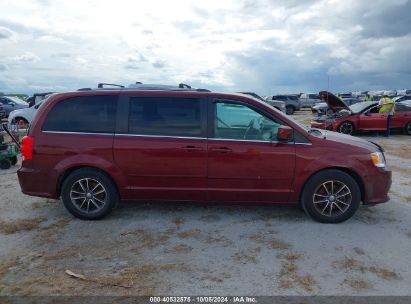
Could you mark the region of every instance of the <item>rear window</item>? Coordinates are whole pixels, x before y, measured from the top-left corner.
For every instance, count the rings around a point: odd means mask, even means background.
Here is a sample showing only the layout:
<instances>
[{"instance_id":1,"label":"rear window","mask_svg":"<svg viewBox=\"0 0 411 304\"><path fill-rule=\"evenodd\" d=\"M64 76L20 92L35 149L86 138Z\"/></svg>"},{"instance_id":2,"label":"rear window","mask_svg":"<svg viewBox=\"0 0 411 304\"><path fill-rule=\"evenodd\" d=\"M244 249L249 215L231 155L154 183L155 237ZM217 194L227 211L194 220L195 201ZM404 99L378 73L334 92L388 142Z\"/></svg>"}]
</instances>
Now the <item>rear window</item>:
<instances>
[{"instance_id":1,"label":"rear window","mask_svg":"<svg viewBox=\"0 0 411 304\"><path fill-rule=\"evenodd\" d=\"M114 95L108 96L85 96L69 98L57 104L49 113L43 126L43 131L83 132L86 133L114 133L116 116L116 107L118 96Z\"/></svg>"},{"instance_id":2,"label":"rear window","mask_svg":"<svg viewBox=\"0 0 411 304\"><path fill-rule=\"evenodd\" d=\"M176 136L187 137L201 137L200 99L193 98L161 97L136 97L130 99L129 133L133 134L144 135Z\"/></svg>"}]
</instances>

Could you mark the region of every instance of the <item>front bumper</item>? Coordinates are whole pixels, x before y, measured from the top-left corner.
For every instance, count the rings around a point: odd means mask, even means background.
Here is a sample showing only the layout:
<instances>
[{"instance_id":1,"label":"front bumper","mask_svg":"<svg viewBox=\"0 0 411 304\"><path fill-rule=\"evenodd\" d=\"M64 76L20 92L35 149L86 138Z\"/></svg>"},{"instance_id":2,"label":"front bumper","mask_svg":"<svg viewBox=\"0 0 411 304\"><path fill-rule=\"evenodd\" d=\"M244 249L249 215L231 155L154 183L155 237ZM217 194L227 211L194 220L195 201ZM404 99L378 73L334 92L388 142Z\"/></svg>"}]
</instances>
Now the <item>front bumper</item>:
<instances>
[{"instance_id":1,"label":"front bumper","mask_svg":"<svg viewBox=\"0 0 411 304\"><path fill-rule=\"evenodd\" d=\"M387 168L377 169L375 174L369 175L364 178L364 182L366 193L363 203L366 205L383 203L388 202L390 198L388 194L392 183L392 174L391 170Z\"/></svg>"}]
</instances>

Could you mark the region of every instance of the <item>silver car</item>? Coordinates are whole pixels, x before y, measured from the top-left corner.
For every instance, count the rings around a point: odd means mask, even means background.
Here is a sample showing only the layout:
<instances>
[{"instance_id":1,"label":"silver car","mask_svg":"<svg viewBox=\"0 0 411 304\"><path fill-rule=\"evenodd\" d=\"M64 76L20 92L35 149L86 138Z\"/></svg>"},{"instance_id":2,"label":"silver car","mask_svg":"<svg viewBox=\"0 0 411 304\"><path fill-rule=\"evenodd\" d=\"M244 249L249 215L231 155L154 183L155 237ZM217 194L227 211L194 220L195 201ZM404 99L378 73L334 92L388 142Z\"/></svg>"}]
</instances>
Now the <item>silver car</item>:
<instances>
[{"instance_id":1,"label":"silver car","mask_svg":"<svg viewBox=\"0 0 411 304\"><path fill-rule=\"evenodd\" d=\"M19 109L28 108L29 105L24 101L17 97L9 96L4 96L0 97L0 102L3 106L4 111L6 112L5 115L7 117L9 116L10 112Z\"/></svg>"}]
</instances>

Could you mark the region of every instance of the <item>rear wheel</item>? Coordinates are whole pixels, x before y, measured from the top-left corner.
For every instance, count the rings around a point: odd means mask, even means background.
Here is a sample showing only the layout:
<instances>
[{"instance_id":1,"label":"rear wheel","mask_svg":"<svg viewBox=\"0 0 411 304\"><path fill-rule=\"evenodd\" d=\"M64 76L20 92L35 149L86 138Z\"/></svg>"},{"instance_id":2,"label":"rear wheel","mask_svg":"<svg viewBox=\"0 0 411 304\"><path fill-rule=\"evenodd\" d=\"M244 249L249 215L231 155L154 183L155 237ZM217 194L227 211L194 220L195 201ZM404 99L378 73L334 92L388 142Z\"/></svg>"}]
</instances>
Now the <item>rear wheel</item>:
<instances>
[{"instance_id":1,"label":"rear wheel","mask_svg":"<svg viewBox=\"0 0 411 304\"><path fill-rule=\"evenodd\" d=\"M11 166L11 161L9 159L5 158L6 159L2 159L0 162L0 168L3 169L9 169Z\"/></svg>"},{"instance_id":2,"label":"rear wheel","mask_svg":"<svg viewBox=\"0 0 411 304\"><path fill-rule=\"evenodd\" d=\"M118 200L119 200L115 185L113 183L110 178L100 171L88 168L84 168L75 171L68 176L63 182L61 195L64 205L70 213L79 218L85 220L93 220L100 219L108 215L117 204Z\"/></svg>"},{"instance_id":3,"label":"rear wheel","mask_svg":"<svg viewBox=\"0 0 411 304\"><path fill-rule=\"evenodd\" d=\"M359 187L356 181L348 174L339 170L331 169L320 172L312 177L311 177L305 186L302 195L302 205L305 212L311 217L317 221L325 223L338 223L346 220L353 216L360 206L361 194Z\"/></svg>"},{"instance_id":4,"label":"rear wheel","mask_svg":"<svg viewBox=\"0 0 411 304\"><path fill-rule=\"evenodd\" d=\"M14 119L14 124L18 126L20 128L25 129L27 128L29 124L27 120L23 118L19 117L18 117Z\"/></svg>"},{"instance_id":5,"label":"rear wheel","mask_svg":"<svg viewBox=\"0 0 411 304\"><path fill-rule=\"evenodd\" d=\"M286 106L286 114L289 115L293 115L293 114L295 110L293 106Z\"/></svg>"},{"instance_id":6,"label":"rear wheel","mask_svg":"<svg viewBox=\"0 0 411 304\"><path fill-rule=\"evenodd\" d=\"M409 121L406 125L404 129L404 130L407 135L411 135L411 121Z\"/></svg>"},{"instance_id":7,"label":"rear wheel","mask_svg":"<svg viewBox=\"0 0 411 304\"><path fill-rule=\"evenodd\" d=\"M338 126L337 131L344 134L351 135L354 133L354 126L351 122L347 121L345 121Z\"/></svg>"}]
</instances>

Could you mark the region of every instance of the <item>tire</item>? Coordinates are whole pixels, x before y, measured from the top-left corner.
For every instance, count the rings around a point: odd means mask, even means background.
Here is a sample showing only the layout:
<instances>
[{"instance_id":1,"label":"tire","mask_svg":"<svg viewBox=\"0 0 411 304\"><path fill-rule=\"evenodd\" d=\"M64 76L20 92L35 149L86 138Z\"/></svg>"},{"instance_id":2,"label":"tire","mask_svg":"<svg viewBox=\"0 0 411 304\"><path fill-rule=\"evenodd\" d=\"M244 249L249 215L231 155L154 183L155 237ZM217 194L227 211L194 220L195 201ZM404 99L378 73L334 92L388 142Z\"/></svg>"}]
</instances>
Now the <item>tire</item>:
<instances>
[{"instance_id":1,"label":"tire","mask_svg":"<svg viewBox=\"0 0 411 304\"><path fill-rule=\"evenodd\" d=\"M335 169L329 169L316 174L309 179L304 188L301 198L301 203L305 213L315 220L322 223L339 223L345 221L353 216L360 206L361 198L361 194L359 186L352 176L346 173Z\"/></svg>"},{"instance_id":2,"label":"tire","mask_svg":"<svg viewBox=\"0 0 411 304\"><path fill-rule=\"evenodd\" d=\"M353 134L355 129L353 124L352 123L348 121L344 121L338 126L337 131L344 134L351 135Z\"/></svg>"},{"instance_id":3,"label":"tire","mask_svg":"<svg viewBox=\"0 0 411 304\"><path fill-rule=\"evenodd\" d=\"M19 117L15 117L17 118L14 118L14 124L18 126L20 127L18 128L27 128L29 124L27 120L23 118Z\"/></svg>"},{"instance_id":4,"label":"tire","mask_svg":"<svg viewBox=\"0 0 411 304\"><path fill-rule=\"evenodd\" d=\"M289 115L293 115L295 110L293 106L286 106L286 114Z\"/></svg>"},{"instance_id":5,"label":"tire","mask_svg":"<svg viewBox=\"0 0 411 304\"><path fill-rule=\"evenodd\" d=\"M83 220L94 220L101 219L108 215L112 210L117 205L119 198L115 185L107 175L97 170L89 168L77 169L72 173L63 181L61 195L65 207L74 216Z\"/></svg>"},{"instance_id":6,"label":"tire","mask_svg":"<svg viewBox=\"0 0 411 304\"><path fill-rule=\"evenodd\" d=\"M3 169L9 169L11 166L11 161L9 159L5 158L6 159L2 159L0 162L0 168Z\"/></svg>"},{"instance_id":7,"label":"tire","mask_svg":"<svg viewBox=\"0 0 411 304\"><path fill-rule=\"evenodd\" d=\"M404 129L404 130L407 135L411 135L411 121L409 121L406 125Z\"/></svg>"},{"instance_id":8,"label":"tire","mask_svg":"<svg viewBox=\"0 0 411 304\"><path fill-rule=\"evenodd\" d=\"M16 165L18 161L17 156L12 157L10 158L11 164L12 165Z\"/></svg>"}]
</instances>

